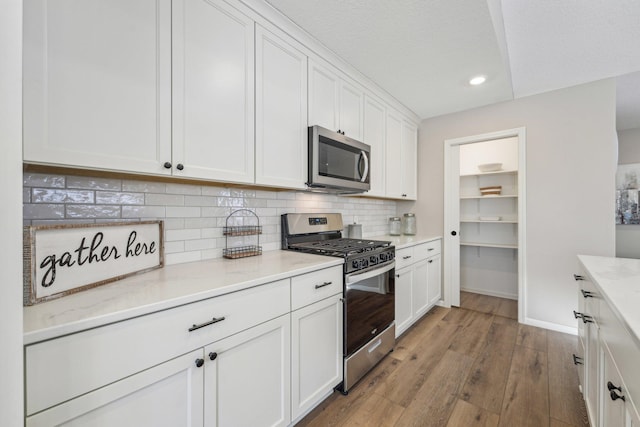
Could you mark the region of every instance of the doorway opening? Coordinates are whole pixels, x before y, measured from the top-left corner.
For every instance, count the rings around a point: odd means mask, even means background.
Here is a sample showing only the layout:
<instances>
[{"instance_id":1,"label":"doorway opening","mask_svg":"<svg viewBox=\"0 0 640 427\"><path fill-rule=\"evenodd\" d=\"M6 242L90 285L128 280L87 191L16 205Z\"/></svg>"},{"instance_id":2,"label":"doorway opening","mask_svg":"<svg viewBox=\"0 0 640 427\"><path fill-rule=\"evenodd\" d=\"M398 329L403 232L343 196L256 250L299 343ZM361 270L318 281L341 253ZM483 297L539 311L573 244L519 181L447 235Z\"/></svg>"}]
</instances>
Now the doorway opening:
<instances>
[{"instance_id":1,"label":"doorway opening","mask_svg":"<svg viewBox=\"0 0 640 427\"><path fill-rule=\"evenodd\" d=\"M468 293L517 301L517 316L521 324L526 317L525 254L526 247L525 224L525 190L525 127L445 141L445 204L444 221L445 225L444 248L444 302L446 306L461 306L461 291Z\"/></svg>"}]
</instances>

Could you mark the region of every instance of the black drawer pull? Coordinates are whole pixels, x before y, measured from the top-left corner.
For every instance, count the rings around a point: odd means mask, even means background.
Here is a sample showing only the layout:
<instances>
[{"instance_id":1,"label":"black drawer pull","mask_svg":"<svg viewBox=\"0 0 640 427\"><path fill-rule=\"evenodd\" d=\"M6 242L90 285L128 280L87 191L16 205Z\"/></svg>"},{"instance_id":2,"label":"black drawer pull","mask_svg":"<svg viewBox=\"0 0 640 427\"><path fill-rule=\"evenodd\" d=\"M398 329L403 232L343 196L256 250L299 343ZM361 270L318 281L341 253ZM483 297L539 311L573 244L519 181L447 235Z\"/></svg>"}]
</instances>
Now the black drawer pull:
<instances>
[{"instance_id":1,"label":"black drawer pull","mask_svg":"<svg viewBox=\"0 0 640 427\"><path fill-rule=\"evenodd\" d=\"M210 321L206 322L199 325L194 324L193 326L188 329L189 332L214 324L222 321L225 320L225 317L215 318L215 317Z\"/></svg>"},{"instance_id":2,"label":"black drawer pull","mask_svg":"<svg viewBox=\"0 0 640 427\"><path fill-rule=\"evenodd\" d=\"M576 312L574 309L573 311L574 317L577 319L582 319L584 315L582 313Z\"/></svg>"},{"instance_id":3,"label":"black drawer pull","mask_svg":"<svg viewBox=\"0 0 640 427\"><path fill-rule=\"evenodd\" d=\"M584 276L575 274L573 275L575 280L577 281L581 281L585 280Z\"/></svg>"},{"instance_id":4,"label":"black drawer pull","mask_svg":"<svg viewBox=\"0 0 640 427\"><path fill-rule=\"evenodd\" d=\"M196 367L200 368L201 367L204 365L204 360L199 358L198 357L195 361L195 363Z\"/></svg>"},{"instance_id":5,"label":"black drawer pull","mask_svg":"<svg viewBox=\"0 0 640 427\"><path fill-rule=\"evenodd\" d=\"M587 324L588 323L594 323L593 317L588 315L584 315L583 313L582 317L583 323Z\"/></svg>"},{"instance_id":6,"label":"black drawer pull","mask_svg":"<svg viewBox=\"0 0 640 427\"><path fill-rule=\"evenodd\" d=\"M572 354L573 360L574 365L582 365L583 363L583 358L580 357L575 354Z\"/></svg>"},{"instance_id":7,"label":"black drawer pull","mask_svg":"<svg viewBox=\"0 0 640 427\"><path fill-rule=\"evenodd\" d=\"M331 280L330 282L325 282L321 284L317 284L315 285L315 289L318 289L323 287L328 286L332 284Z\"/></svg>"},{"instance_id":8,"label":"black drawer pull","mask_svg":"<svg viewBox=\"0 0 640 427\"><path fill-rule=\"evenodd\" d=\"M431 263L434 261L431 259L427 261L429 262L427 263Z\"/></svg>"},{"instance_id":9,"label":"black drawer pull","mask_svg":"<svg viewBox=\"0 0 640 427\"><path fill-rule=\"evenodd\" d=\"M621 399L622 401L626 401L626 400L624 396L625 395L621 395L617 394L615 390L611 390L610 392L610 396L613 401L618 400L616 399Z\"/></svg>"},{"instance_id":10,"label":"black drawer pull","mask_svg":"<svg viewBox=\"0 0 640 427\"><path fill-rule=\"evenodd\" d=\"M583 290L581 290L581 292L584 298L586 298L593 297L593 293L589 291Z\"/></svg>"},{"instance_id":11,"label":"black drawer pull","mask_svg":"<svg viewBox=\"0 0 640 427\"><path fill-rule=\"evenodd\" d=\"M431 251L435 250L433 249L435 248L429 248L426 250Z\"/></svg>"},{"instance_id":12,"label":"black drawer pull","mask_svg":"<svg viewBox=\"0 0 640 427\"><path fill-rule=\"evenodd\" d=\"M210 352L208 355L211 361L215 360L217 357L218 356L216 352Z\"/></svg>"},{"instance_id":13,"label":"black drawer pull","mask_svg":"<svg viewBox=\"0 0 640 427\"><path fill-rule=\"evenodd\" d=\"M409 256L403 256L403 259L409 259L413 256L407 255Z\"/></svg>"},{"instance_id":14,"label":"black drawer pull","mask_svg":"<svg viewBox=\"0 0 640 427\"><path fill-rule=\"evenodd\" d=\"M620 386L616 386L610 381L608 381L607 384L607 389L610 391L616 390L621 392L622 390Z\"/></svg>"}]
</instances>

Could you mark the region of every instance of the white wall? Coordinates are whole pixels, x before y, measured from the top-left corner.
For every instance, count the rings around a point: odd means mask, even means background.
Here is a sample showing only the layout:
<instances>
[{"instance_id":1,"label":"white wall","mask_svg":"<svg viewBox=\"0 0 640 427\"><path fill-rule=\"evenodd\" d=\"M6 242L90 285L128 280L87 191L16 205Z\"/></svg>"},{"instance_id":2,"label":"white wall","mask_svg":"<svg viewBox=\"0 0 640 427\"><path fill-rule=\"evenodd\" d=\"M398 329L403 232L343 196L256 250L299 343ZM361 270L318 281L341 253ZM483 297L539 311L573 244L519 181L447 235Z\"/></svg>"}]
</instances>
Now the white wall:
<instances>
[{"instance_id":1,"label":"white wall","mask_svg":"<svg viewBox=\"0 0 640 427\"><path fill-rule=\"evenodd\" d=\"M22 188L21 100L22 80L21 72L22 28L22 0L3 0L0 4L0 64L0 143L2 147L2 154L0 158L0 199L3 203L0 213L2 244L0 260L0 270L2 274L0 285L0 424L8 426L18 426L23 424L22 307L22 238L21 230L22 218L21 206Z\"/></svg>"},{"instance_id":2,"label":"white wall","mask_svg":"<svg viewBox=\"0 0 640 427\"><path fill-rule=\"evenodd\" d=\"M616 256L628 258L640 258L640 225L616 225ZM640 163L640 128L618 131L618 164L625 164Z\"/></svg>"},{"instance_id":3,"label":"white wall","mask_svg":"<svg viewBox=\"0 0 640 427\"><path fill-rule=\"evenodd\" d=\"M527 134L527 196L526 323L572 332L577 325L571 311L576 308L576 287L571 275L575 272L577 254L613 256L615 252L615 233L613 217L615 175L617 152L615 129L615 80L609 79L422 121L419 131L418 202L398 202L398 211L415 210L420 229L427 234L443 234L443 158L444 140L525 126Z\"/></svg>"}]
</instances>

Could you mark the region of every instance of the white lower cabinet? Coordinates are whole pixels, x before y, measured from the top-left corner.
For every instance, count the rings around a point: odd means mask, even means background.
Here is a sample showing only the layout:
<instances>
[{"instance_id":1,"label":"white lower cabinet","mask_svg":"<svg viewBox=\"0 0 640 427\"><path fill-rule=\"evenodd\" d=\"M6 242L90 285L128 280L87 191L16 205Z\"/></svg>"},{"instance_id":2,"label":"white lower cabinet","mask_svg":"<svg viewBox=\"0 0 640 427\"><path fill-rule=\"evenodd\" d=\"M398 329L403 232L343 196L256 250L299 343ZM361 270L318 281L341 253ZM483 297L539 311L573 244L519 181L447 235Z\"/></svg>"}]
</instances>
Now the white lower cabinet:
<instances>
[{"instance_id":1,"label":"white lower cabinet","mask_svg":"<svg viewBox=\"0 0 640 427\"><path fill-rule=\"evenodd\" d=\"M292 420L294 421L303 416L318 403L326 397L343 379L342 358L343 330L342 326L343 312L343 303L340 293L331 297L294 311L291 316L292 330L292 377Z\"/></svg>"},{"instance_id":2,"label":"white lower cabinet","mask_svg":"<svg viewBox=\"0 0 640 427\"><path fill-rule=\"evenodd\" d=\"M339 265L189 304L25 346L25 394L26 426L31 427L70 426L164 426L168 427L259 426L287 426L321 402L342 379L343 306L342 301L342 266Z\"/></svg>"},{"instance_id":3,"label":"white lower cabinet","mask_svg":"<svg viewBox=\"0 0 640 427\"><path fill-rule=\"evenodd\" d=\"M287 426L290 421L290 315L285 315L205 347L204 379L204 427L225 426Z\"/></svg>"},{"instance_id":4,"label":"white lower cabinet","mask_svg":"<svg viewBox=\"0 0 640 427\"><path fill-rule=\"evenodd\" d=\"M395 301L396 338L398 337L433 307L441 299L441 247L440 240L433 241L404 248L396 251Z\"/></svg>"},{"instance_id":5,"label":"white lower cabinet","mask_svg":"<svg viewBox=\"0 0 640 427\"><path fill-rule=\"evenodd\" d=\"M578 368L580 382L591 427L636 427L640 426L637 404L640 396L639 372L636 365L640 359L640 348L613 313L612 308L604 297L599 286L591 277L586 269L582 268L580 273L574 276L579 283L578 310L575 315L579 323L578 355L574 355L574 361ZM579 354L584 350L584 358Z\"/></svg>"},{"instance_id":6,"label":"white lower cabinet","mask_svg":"<svg viewBox=\"0 0 640 427\"><path fill-rule=\"evenodd\" d=\"M196 360L202 360L204 350L200 349L163 363L99 389L26 418L26 427L71 426L85 427L98 426L143 426L176 427L180 426L197 427L203 425L203 371L196 364Z\"/></svg>"}]
</instances>

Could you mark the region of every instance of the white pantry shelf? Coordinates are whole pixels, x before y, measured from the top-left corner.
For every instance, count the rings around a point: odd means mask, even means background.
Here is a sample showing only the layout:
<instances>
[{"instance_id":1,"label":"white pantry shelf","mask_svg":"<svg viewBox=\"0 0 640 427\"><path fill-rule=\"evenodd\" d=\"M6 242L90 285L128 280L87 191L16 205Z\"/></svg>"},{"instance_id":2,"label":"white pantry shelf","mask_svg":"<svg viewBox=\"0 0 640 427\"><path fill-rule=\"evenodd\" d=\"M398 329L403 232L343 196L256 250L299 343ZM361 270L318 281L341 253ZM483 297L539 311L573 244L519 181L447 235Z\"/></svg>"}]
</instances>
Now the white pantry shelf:
<instances>
[{"instance_id":1,"label":"white pantry shelf","mask_svg":"<svg viewBox=\"0 0 640 427\"><path fill-rule=\"evenodd\" d=\"M488 195L484 196L478 195L471 195L469 196L460 196L461 201L462 200L479 199L486 199L505 198L516 198L519 196L515 195Z\"/></svg>"},{"instance_id":2,"label":"white pantry shelf","mask_svg":"<svg viewBox=\"0 0 640 427\"><path fill-rule=\"evenodd\" d=\"M474 177L491 175L508 174L517 174L518 170L501 170L499 171L495 171L482 173L466 174L461 174L460 177Z\"/></svg>"},{"instance_id":3,"label":"white pantry shelf","mask_svg":"<svg viewBox=\"0 0 640 427\"><path fill-rule=\"evenodd\" d=\"M517 224L518 220L503 220L505 219L499 220L490 220L470 219L461 219L460 222L463 223L502 223L513 224Z\"/></svg>"},{"instance_id":4,"label":"white pantry shelf","mask_svg":"<svg viewBox=\"0 0 640 427\"><path fill-rule=\"evenodd\" d=\"M518 248L517 244L499 244L493 243L471 242L460 242L460 246L482 247L495 248L517 249Z\"/></svg>"}]
</instances>

